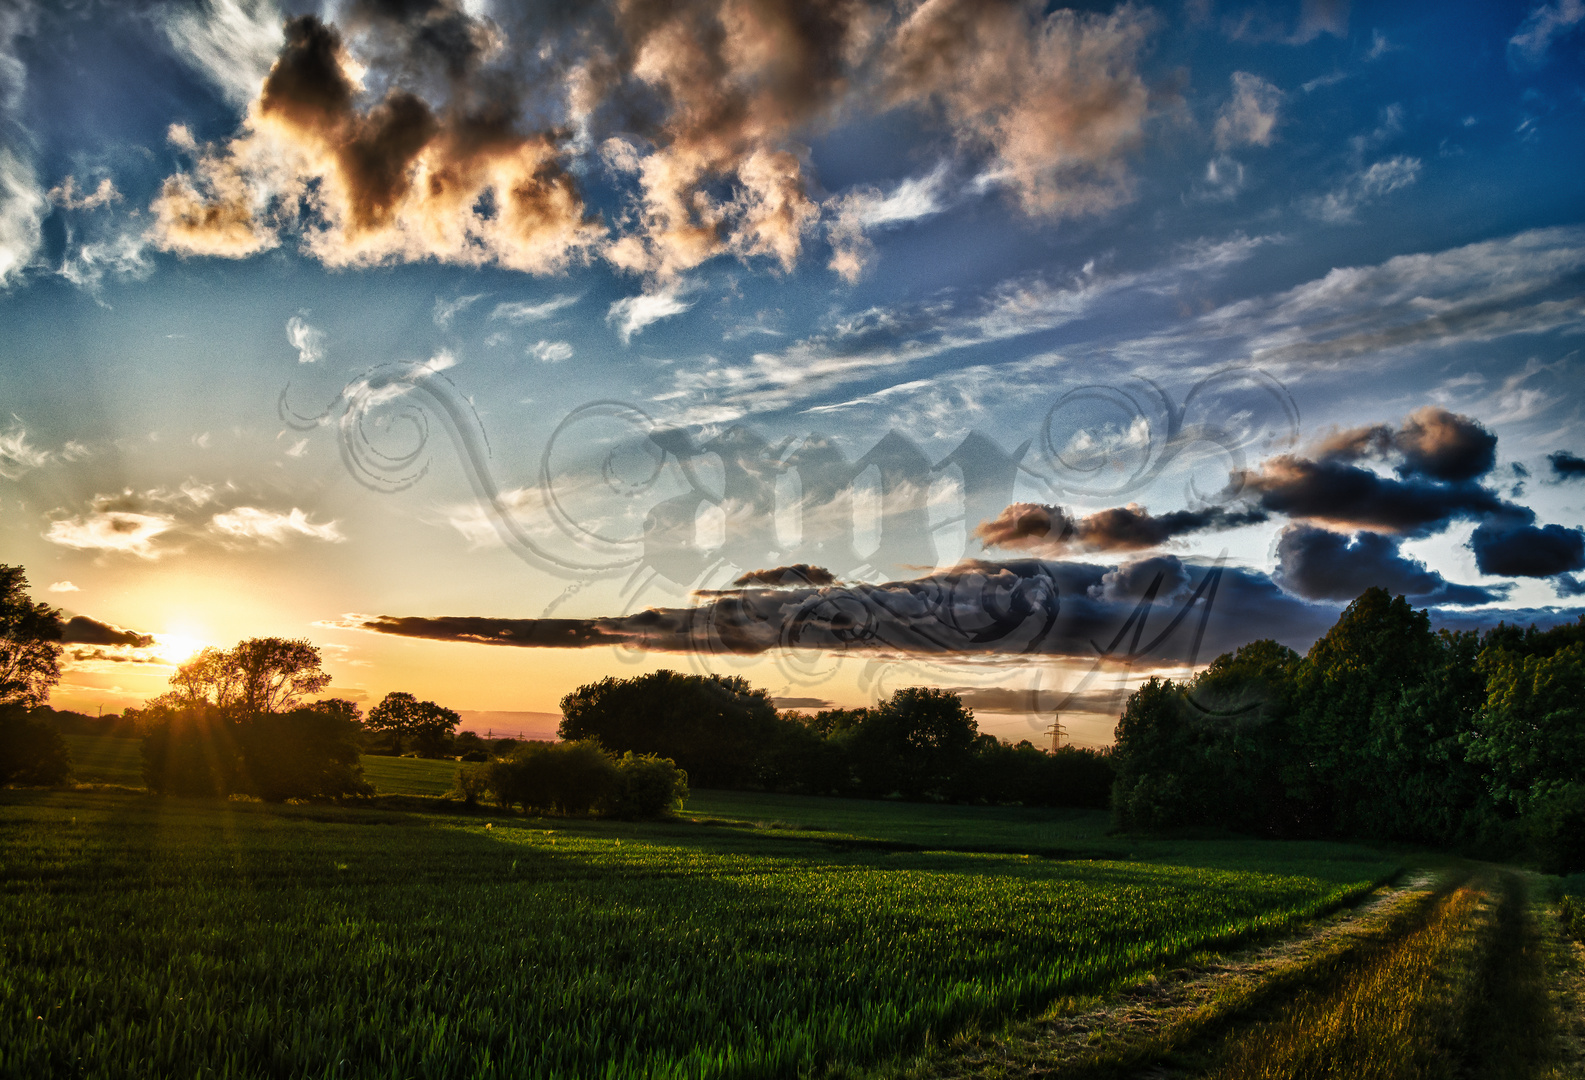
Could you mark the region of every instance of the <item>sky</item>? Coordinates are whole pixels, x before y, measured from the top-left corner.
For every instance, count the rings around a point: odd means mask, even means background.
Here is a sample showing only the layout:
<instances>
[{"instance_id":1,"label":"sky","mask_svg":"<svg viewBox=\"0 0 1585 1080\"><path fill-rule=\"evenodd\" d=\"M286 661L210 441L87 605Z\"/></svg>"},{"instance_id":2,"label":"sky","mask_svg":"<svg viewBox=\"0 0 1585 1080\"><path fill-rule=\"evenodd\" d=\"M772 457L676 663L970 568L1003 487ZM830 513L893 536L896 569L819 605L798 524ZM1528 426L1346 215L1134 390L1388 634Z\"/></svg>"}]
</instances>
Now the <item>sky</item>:
<instances>
[{"instance_id":1,"label":"sky","mask_svg":"<svg viewBox=\"0 0 1585 1080\"><path fill-rule=\"evenodd\" d=\"M1572 621L1585 611L1585 377L1585 4L1514 3L1044 5L996 0L625 0L584 4L457 0L0 2L0 561L25 566L35 594L72 617L55 707L114 712L163 692L174 665L199 648L273 634L318 644L336 694L369 706L398 689L501 722L548 713L578 684L663 668L746 677L790 709L864 705L906 684L954 687L994 735L1103 745L1126 690L1151 673L1184 676L1222 651L1267 636L1304 651L1367 586L1391 588L1446 628Z\"/></svg>"}]
</instances>

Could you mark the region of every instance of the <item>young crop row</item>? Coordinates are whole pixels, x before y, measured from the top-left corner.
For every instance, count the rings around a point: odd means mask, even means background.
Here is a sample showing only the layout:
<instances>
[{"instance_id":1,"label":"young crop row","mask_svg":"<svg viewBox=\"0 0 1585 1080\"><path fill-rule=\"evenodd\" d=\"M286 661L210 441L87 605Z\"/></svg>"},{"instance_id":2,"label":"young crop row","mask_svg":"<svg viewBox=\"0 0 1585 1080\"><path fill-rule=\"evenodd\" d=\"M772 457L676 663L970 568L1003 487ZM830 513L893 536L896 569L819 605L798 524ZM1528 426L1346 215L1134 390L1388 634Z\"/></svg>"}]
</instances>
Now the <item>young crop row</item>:
<instances>
[{"instance_id":1,"label":"young crop row","mask_svg":"<svg viewBox=\"0 0 1585 1080\"><path fill-rule=\"evenodd\" d=\"M75 796L0 804L0 1075L234 1075L614 1077L793 1075L821 1061L868 1061L976 1021L989 1022L1120 973L1313 912L1365 887L1386 867L1358 864L1348 873L1272 875L1136 863L1064 863L1002 855L843 853L782 843L752 850L707 828L659 830L496 827L345 811L298 813Z\"/></svg>"}]
</instances>

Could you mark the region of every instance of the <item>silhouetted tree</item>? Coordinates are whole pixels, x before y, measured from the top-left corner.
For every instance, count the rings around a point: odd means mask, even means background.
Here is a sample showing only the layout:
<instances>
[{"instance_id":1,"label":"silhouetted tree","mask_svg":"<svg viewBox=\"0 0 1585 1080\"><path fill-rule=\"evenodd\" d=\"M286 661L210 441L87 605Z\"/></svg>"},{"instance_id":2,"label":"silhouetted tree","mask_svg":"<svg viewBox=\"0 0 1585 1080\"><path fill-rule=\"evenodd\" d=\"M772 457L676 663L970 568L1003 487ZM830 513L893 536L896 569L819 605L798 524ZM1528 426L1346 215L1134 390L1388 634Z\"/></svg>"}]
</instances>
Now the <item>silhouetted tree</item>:
<instances>
[{"instance_id":1,"label":"silhouetted tree","mask_svg":"<svg viewBox=\"0 0 1585 1080\"><path fill-rule=\"evenodd\" d=\"M241 759L241 790L271 802L295 798L336 797L373 794L372 788L363 780L357 741L358 723L336 704L317 703L284 712L256 712L237 728Z\"/></svg>"},{"instance_id":2,"label":"silhouetted tree","mask_svg":"<svg viewBox=\"0 0 1585 1080\"><path fill-rule=\"evenodd\" d=\"M319 649L307 641L270 637L246 639L227 651L209 647L179 668L170 680L179 699L188 705L209 704L224 710L234 709L243 713L268 713L293 709L328 685L332 677L322 669Z\"/></svg>"},{"instance_id":3,"label":"silhouetted tree","mask_svg":"<svg viewBox=\"0 0 1585 1080\"><path fill-rule=\"evenodd\" d=\"M765 690L753 688L741 677L686 675L664 670L627 679L609 678L579 687L560 701L563 717L558 734L566 741L594 738L613 751L655 755L674 760L699 787L729 787L761 783L767 756L784 723Z\"/></svg>"},{"instance_id":4,"label":"silhouetted tree","mask_svg":"<svg viewBox=\"0 0 1585 1080\"><path fill-rule=\"evenodd\" d=\"M30 707L42 706L60 678L59 662L63 626L58 609L30 600L26 576L20 566L0 565L0 784L12 783L46 785L60 783L71 774L70 756L59 730L48 718L30 716Z\"/></svg>"},{"instance_id":5,"label":"silhouetted tree","mask_svg":"<svg viewBox=\"0 0 1585 1080\"><path fill-rule=\"evenodd\" d=\"M868 794L883 795L898 792L909 798L964 797L978 730L973 715L954 692L930 687L909 687L896 690L890 698L867 710L861 722L838 736L849 748L858 782Z\"/></svg>"},{"instance_id":6,"label":"silhouetted tree","mask_svg":"<svg viewBox=\"0 0 1585 1080\"><path fill-rule=\"evenodd\" d=\"M128 713L144 732L142 748L145 781L152 790L167 794L211 797L241 792L272 800L369 794L371 789L363 782L357 742L360 720L356 704L341 698L306 704L304 698L325 688L331 677L320 666L320 651L309 642L253 637L228 650L209 648L178 668L171 678L173 690Z\"/></svg>"},{"instance_id":7,"label":"silhouetted tree","mask_svg":"<svg viewBox=\"0 0 1585 1080\"><path fill-rule=\"evenodd\" d=\"M59 661L63 628L59 611L46 604L33 602L28 593L28 582L21 566L0 565L0 704L42 705L60 678Z\"/></svg>"},{"instance_id":8,"label":"silhouetted tree","mask_svg":"<svg viewBox=\"0 0 1585 1080\"><path fill-rule=\"evenodd\" d=\"M428 757L441 756L448 751L454 730L460 721L459 713L429 701L419 701L414 695L404 692L391 692L368 713L367 726L372 730L391 734L396 752L401 753L405 740L411 740L414 748L420 755Z\"/></svg>"}]
</instances>

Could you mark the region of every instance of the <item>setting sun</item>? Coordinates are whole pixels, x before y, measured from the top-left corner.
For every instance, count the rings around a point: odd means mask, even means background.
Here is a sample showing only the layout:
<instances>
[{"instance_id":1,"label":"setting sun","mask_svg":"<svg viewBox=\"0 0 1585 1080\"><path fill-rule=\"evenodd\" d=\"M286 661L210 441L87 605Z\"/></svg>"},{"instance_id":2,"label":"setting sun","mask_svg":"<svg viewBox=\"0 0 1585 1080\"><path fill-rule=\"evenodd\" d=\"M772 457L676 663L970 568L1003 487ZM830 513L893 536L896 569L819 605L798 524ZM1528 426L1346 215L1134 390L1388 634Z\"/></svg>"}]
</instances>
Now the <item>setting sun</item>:
<instances>
[{"instance_id":1,"label":"setting sun","mask_svg":"<svg viewBox=\"0 0 1585 1080\"><path fill-rule=\"evenodd\" d=\"M154 633L155 645L151 651L162 662L175 666L186 662L208 645L209 643L199 638L177 633Z\"/></svg>"}]
</instances>

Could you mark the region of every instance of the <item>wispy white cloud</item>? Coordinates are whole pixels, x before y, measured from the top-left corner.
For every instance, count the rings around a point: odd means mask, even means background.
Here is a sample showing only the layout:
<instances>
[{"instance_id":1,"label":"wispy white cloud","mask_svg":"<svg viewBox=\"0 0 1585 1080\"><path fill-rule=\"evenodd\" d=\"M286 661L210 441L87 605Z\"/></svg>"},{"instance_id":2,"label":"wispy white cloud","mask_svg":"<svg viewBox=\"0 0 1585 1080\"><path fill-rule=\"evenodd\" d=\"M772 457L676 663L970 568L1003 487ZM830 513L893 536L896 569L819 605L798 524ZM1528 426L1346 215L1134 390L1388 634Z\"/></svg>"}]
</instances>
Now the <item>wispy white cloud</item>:
<instances>
[{"instance_id":1,"label":"wispy white cloud","mask_svg":"<svg viewBox=\"0 0 1585 1080\"><path fill-rule=\"evenodd\" d=\"M1379 30L1372 30L1372 45L1363 58L1368 62L1372 62L1387 54L1398 50L1399 46L1392 44L1386 36Z\"/></svg>"},{"instance_id":2,"label":"wispy white cloud","mask_svg":"<svg viewBox=\"0 0 1585 1080\"><path fill-rule=\"evenodd\" d=\"M1228 155L1224 154L1209 160L1202 179L1192 187L1192 198L1215 202L1224 202L1233 199L1245 187L1246 173L1244 165Z\"/></svg>"},{"instance_id":3,"label":"wispy white cloud","mask_svg":"<svg viewBox=\"0 0 1585 1080\"><path fill-rule=\"evenodd\" d=\"M282 44L282 15L272 0L202 0L198 7L166 7L162 26L179 56L208 78L234 105L246 105L256 94Z\"/></svg>"},{"instance_id":4,"label":"wispy white cloud","mask_svg":"<svg viewBox=\"0 0 1585 1080\"><path fill-rule=\"evenodd\" d=\"M561 294L541 302L505 302L497 304L489 317L493 320L504 320L517 325L545 320L561 310L577 303L582 298L582 294Z\"/></svg>"},{"instance_id":5,"label":"wispy white cloud","mask_svg":"<svg viewBox=\"0 0 1585 1080\"><path fill-rule=\"evenodd\" d=\"M1567 35L1585 21L1585 3L1580 0L1557 0L1553 3L1542 4L1532 9L1508 43L1509 58L1518 66L1538 67L1545 63L1546 57L1553 41Z\"/></svg>"},{"instance_id":6,"label":"wispy white cloud","mask_svg":"<svg viewBox=\"0 0 1585 1080\"><path fill-rule=\"evenodd\" d=\"M858 280L863 274L874 251L868 234L878 228L898 225L935 215L948 208L943 196L949 169L945 161L925 176L905 179L885 193L873 186L854 189L828 201L826 208L831 215L827 228L833 255L828 267L850 282Z\"/></svg>"},{"instance_id":7,"label":"wispy white cloud","mask_svg":"<svg viewBox=\"0 0 1585 1080\"><path fill-rule=\"evenodd\" d=\"M298 352L299 363L305 364L314 363L323 358L325 338L323 332L307 323L303 316L307 313L302 312L289 318L286 324L286 331L289 342Z\"/></svg>"},{"instance_id":8,"label":"wispy white cloud","mask_svg":"<svg viewBox=\"0 0 1585 1080\"><path fill-rule=\"evenodd\" d=\"M1307 214L1321 221L1333 224L1347 224L1356 222L1358 209L1384 196L1414 184L1422 171L1422 162L1417 158L1399 155L1378 162L1351 175L1343 184L1329 192L1306 200L1302 204Z\"/></svg>"},{"instance_id":9,"label":"wispy white cloud","mask_svg":"<svg viewBox=\"0 0 1585 1080\"><path fill-rule=\"evenodd\" d=\"M1191 321L1183 328L1114 347L1121 362L1143 364L1151 356L1190 357L1213 341L1220 343L1214 355L1238 355L1278 371L1288 364L1399 363L1404 350L1433 348L1585 326L1585 298L1568 284L1585 268L1585 228L1572 226L1541 229L1437 252L1397 256L1377 265L1335 268L1323 276L1285 291L1228 304Z\"/></svg>"},{"instance_id":10,"label":"wispy white cloud","mask_svg":"<svg viewBox=\"0 0 1585 1080\"><path fill-rule=\"evenodd\" d=\"M163 553L154 546L154 540L177 527L177 520L169 514L139 510L118 508L115 500L100 500L95 508L81 515L52 521L44 536L49 542L73 549L129 554L146 559L156 559Z\"/></svg>"},{"instance_id":11,"label":"wispy white cloud","mask_svg":"<svg viewBox=\"0 0 1585 1080\"><path fill-rule=\"evenodd\" d=\"M49 462L51 456L49 452L31 445L28 436L19 419L13 417L13 423L6 429L0 432L0 477L15 481L28 472Z\"/></svg>"},{"instance_id":12,"label":"wispy white cloud","mask_svg":"<svg viewBox=\"0 0 1585 1080\"><path fill-rule=\"evenodd\" d=\"M456 316L470 307L487 294L479 293L447 299L437 296L432 315L435 325L442 328L449 328Z\"/></svg>"},{"instance_id":13,"label":"wispy white cloud","mask_svg":"<svg viewBox=\"0 0 1585 1080\"><path fill-rule=\"evenodd\" d=\"M305 537L328 542L342 542L345 538L334 520L321 524L313 523L303 511L295 507L286 513L250 506L241 506L213 516L210 521L211 530L228 539L280 544L295 537Z\"/></svg>"},{"instance_id":14,"label":"wispy white cloud","mask_svg":"<svg viewBox=\"0 0 1585 1080\"><path fill-rule=\"evenodd\" d=\"M691 283L679 281L652 292L646 292L613 302L608 311L606 321L616 329L624 345L630 344L631 338L653 323L687 312L693 305L693 301L684 301L680 297L692 289Z\"/></svg>"},{"instance_id":15,"label":"wispy white cloud","mask_svg":"<svg viewBox=\"0 0 1585 1080\"><path fill-rule=\"evenodd\" d=\"M527 354L544 363L557 363L571 358L574 353L573 347L566 341L542 340L528 347Z\"/></svg>"},{"instance_id":16,"label":"wispy white cloud","mask_svg":"<svg viewBox=\"0 0 1585 1080\"><path fill-rule=\"evenodd\" d=\"M876 377L955 351L1060 328L1093 315L1100 305L1131 289L1170 294L1180 286L1186 275L1215 273L1250 257L1263 246L1281 238L1235 235L1223 240L1202 240L1186 245L1160 266L1146 271L1104 272L1091 264L1063 279L1032 277L1005 281L980 297L965 301L946 300L908 307L875 308L835 318L825 332L804 338L780 350L755 353L748 364L707 363L677 372L674 388L657 399L687 403L686 420L701 423L722 422L748 414L800 407L853 382Z\"/></svg>"},{"instance_id":17,"label":"wispy white cloud","mask_svg":"<svg viewBox=\"0 0 1585 1080\"><path fill-rule=\"evenodd\" d=\"M26 79L26 67L16 50L16 40L33 32L38 8L27 0L0 5L0 290L17 283L40 246L42 221L48 210L48 199L36 173L35 164L26 151L32 140L19 115Z\"/></svg>"},{"instance_id":18,"label":"wispy white cloud","mask_svg":"<svg viewBox=\"0 0 1585 1080\"><path fill-rule=\"evenodd\" d=\"M1217 148L1224 150L1241 145L1269 146L1273 139L1283 92L1268 80L1248 72L1237 71L1232 74L1233 94L1218 112L1213 132Z\"/></svg>"},{"instance_id":19,"label":"wispy white cloud","mask_svg":"<svg viewBox=\"0 0 1585 1080\"><path fill-rule=\"evenodd\" d=\"M68 580L64 580L51 583L46 590L53 593L68 593L81 591L79 587Z\"/></svg>"}]
</instances>

